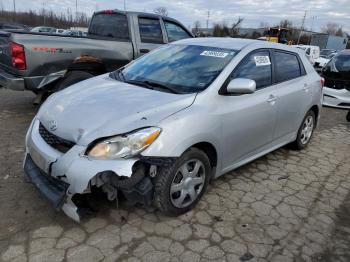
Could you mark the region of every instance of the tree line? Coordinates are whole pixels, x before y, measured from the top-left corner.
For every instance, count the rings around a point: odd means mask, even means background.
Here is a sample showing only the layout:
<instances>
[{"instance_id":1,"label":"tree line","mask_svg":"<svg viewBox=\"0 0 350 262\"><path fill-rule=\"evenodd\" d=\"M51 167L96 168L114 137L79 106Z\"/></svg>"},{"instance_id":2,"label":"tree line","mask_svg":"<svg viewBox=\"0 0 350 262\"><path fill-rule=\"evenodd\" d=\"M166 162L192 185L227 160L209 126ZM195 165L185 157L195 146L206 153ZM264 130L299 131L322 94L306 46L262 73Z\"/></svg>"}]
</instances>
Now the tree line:
<instances>
[{"instance_id":1,"label":"tree line","mask_svg":"<svg viewBox=\"0 0 350 262\"><path fill-rule=\"evenodd\" d=\"M48 26L58 28L62 28L64 29L72 27L72 26L87 27L89 23L89 19L85 13L78 13L77 15L69 9L64 13L57 14L51 10L43 9L37 12L32 10L24 12L16 12L4 10L0 10L0 22L13 22L23 24L31 27L40 26Z\"/></svg>"}]
</instances>

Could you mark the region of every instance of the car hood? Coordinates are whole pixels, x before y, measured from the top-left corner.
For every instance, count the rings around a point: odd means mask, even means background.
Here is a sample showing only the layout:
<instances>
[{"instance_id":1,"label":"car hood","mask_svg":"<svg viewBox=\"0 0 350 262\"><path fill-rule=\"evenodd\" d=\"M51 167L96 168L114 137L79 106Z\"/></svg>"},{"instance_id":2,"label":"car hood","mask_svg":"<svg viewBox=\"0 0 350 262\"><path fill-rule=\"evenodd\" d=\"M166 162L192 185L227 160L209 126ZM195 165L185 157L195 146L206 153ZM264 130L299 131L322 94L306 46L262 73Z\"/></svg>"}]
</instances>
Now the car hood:
<instances>
[{"instance_id":1,"label":"car hood","mask_svg":"<svg viewBox=\"0 0 350 262\"><path fill-rule=\"evenodd\" d=\"M98 138L111 136L126 133L139 128L156 125L165 118L191 105L195 98L196 94L175 94L152 90L118 81L109 77L107 74L83 81L53 95L43 104L38 113L37 117L44 126L52 133L62 138L76 143L80 145L86 145ZM55 130L52 123L57 126Z\"/></svg>"}]
</instances>

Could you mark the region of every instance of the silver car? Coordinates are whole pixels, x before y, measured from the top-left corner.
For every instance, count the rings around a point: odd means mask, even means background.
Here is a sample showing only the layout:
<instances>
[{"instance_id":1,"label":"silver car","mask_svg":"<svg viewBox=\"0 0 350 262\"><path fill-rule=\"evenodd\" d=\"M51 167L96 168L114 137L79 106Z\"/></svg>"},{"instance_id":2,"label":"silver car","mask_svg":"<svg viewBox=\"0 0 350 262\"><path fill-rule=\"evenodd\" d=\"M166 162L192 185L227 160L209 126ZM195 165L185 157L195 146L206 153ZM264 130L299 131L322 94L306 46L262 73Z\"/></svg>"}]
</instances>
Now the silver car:
<instances>
[{"instance_id":1,"label":"silver car","mask_svg":"<svg viewBox=\"0 0 350 262\"><path fill-rule=\"evenodd\" d=\"M163 212L169 215L178 215L191 210L198 202L206 190L209 181L291 142L294 148L303 149L309 142L320 115L322 88L321 79L303 54L289 46L253 40L222 38L197 38L178 41L161 47L114 72L83 81L53 95L44 103L30 125L26 138L26 153L24 168L27 177L57 209L61 209L72 218L79 222L81 211L79 204L86 195L97 188L105 192L109 200L116 200L121 193L129 201L155 205Z\"/></svg>"}]
</instances>

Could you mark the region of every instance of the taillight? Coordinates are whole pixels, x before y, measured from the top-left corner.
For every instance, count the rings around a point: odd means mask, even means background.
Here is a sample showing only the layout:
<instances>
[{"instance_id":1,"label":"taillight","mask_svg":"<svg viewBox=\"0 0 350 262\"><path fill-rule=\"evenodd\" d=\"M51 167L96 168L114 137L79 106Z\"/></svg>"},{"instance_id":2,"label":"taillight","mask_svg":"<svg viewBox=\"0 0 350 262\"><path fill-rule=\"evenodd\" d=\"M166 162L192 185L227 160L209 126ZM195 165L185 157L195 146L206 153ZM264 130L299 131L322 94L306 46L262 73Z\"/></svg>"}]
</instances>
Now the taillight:
<instances>
[{"instance_id":1,"label":"taillight","mask_svg":"<svg viewBox=\"0 0 350 262\"><path fill-rule=\"evenodd\" d=\"M26 70L26 61L24 47L21 45L14 42L11 42L10 44L10 48L12 61L12 65L16 68L20 70Z\"/></svg>"},{"instance_id":2,"label":"taillight","mask_svg":"<svg viewBox=\"0 0 350 262\"><path fill-rule=\"evenodd\" d=\"M321 85L321 88L323 88L325 84L325 80L322 76L320 81Z\"/></svg>"}]
</instances>

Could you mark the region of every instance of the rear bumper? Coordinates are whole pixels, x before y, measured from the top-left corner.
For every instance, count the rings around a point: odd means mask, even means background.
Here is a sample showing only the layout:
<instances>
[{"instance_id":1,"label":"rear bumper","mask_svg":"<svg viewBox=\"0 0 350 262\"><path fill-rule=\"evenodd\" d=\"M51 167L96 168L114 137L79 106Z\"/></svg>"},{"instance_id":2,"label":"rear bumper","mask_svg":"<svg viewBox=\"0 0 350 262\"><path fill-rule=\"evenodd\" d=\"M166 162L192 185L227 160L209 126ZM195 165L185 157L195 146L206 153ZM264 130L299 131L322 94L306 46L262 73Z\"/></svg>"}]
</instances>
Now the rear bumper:
<instances>
[{"instance_id":1,"label":"rear bumper","mask_svg":"<svg viewBox=\"0 0 350 262\"><path fill-rule=\"evenodd\" d=\"M19 78L9 74L2 70L0 70L0 87L2 87L13 90L18 91L23 91L25 88L25 82L24 78Z\"/></svg>"},{"instance_id":2,"label":"rear bumper","mask_svg":"<svg viewBox=\"0 0 350 262\"><path fill-rule=\"evenodd\" d=\"M18 77L12 75L8 73L1 69L0 70L0 89L1 87L17 91L31 90L33 90L31 91L44 89L47 85L52 83L62 78L66 74L66 70L64 70L52 73L45 76Z\"/></svg>"}]
</instances>

